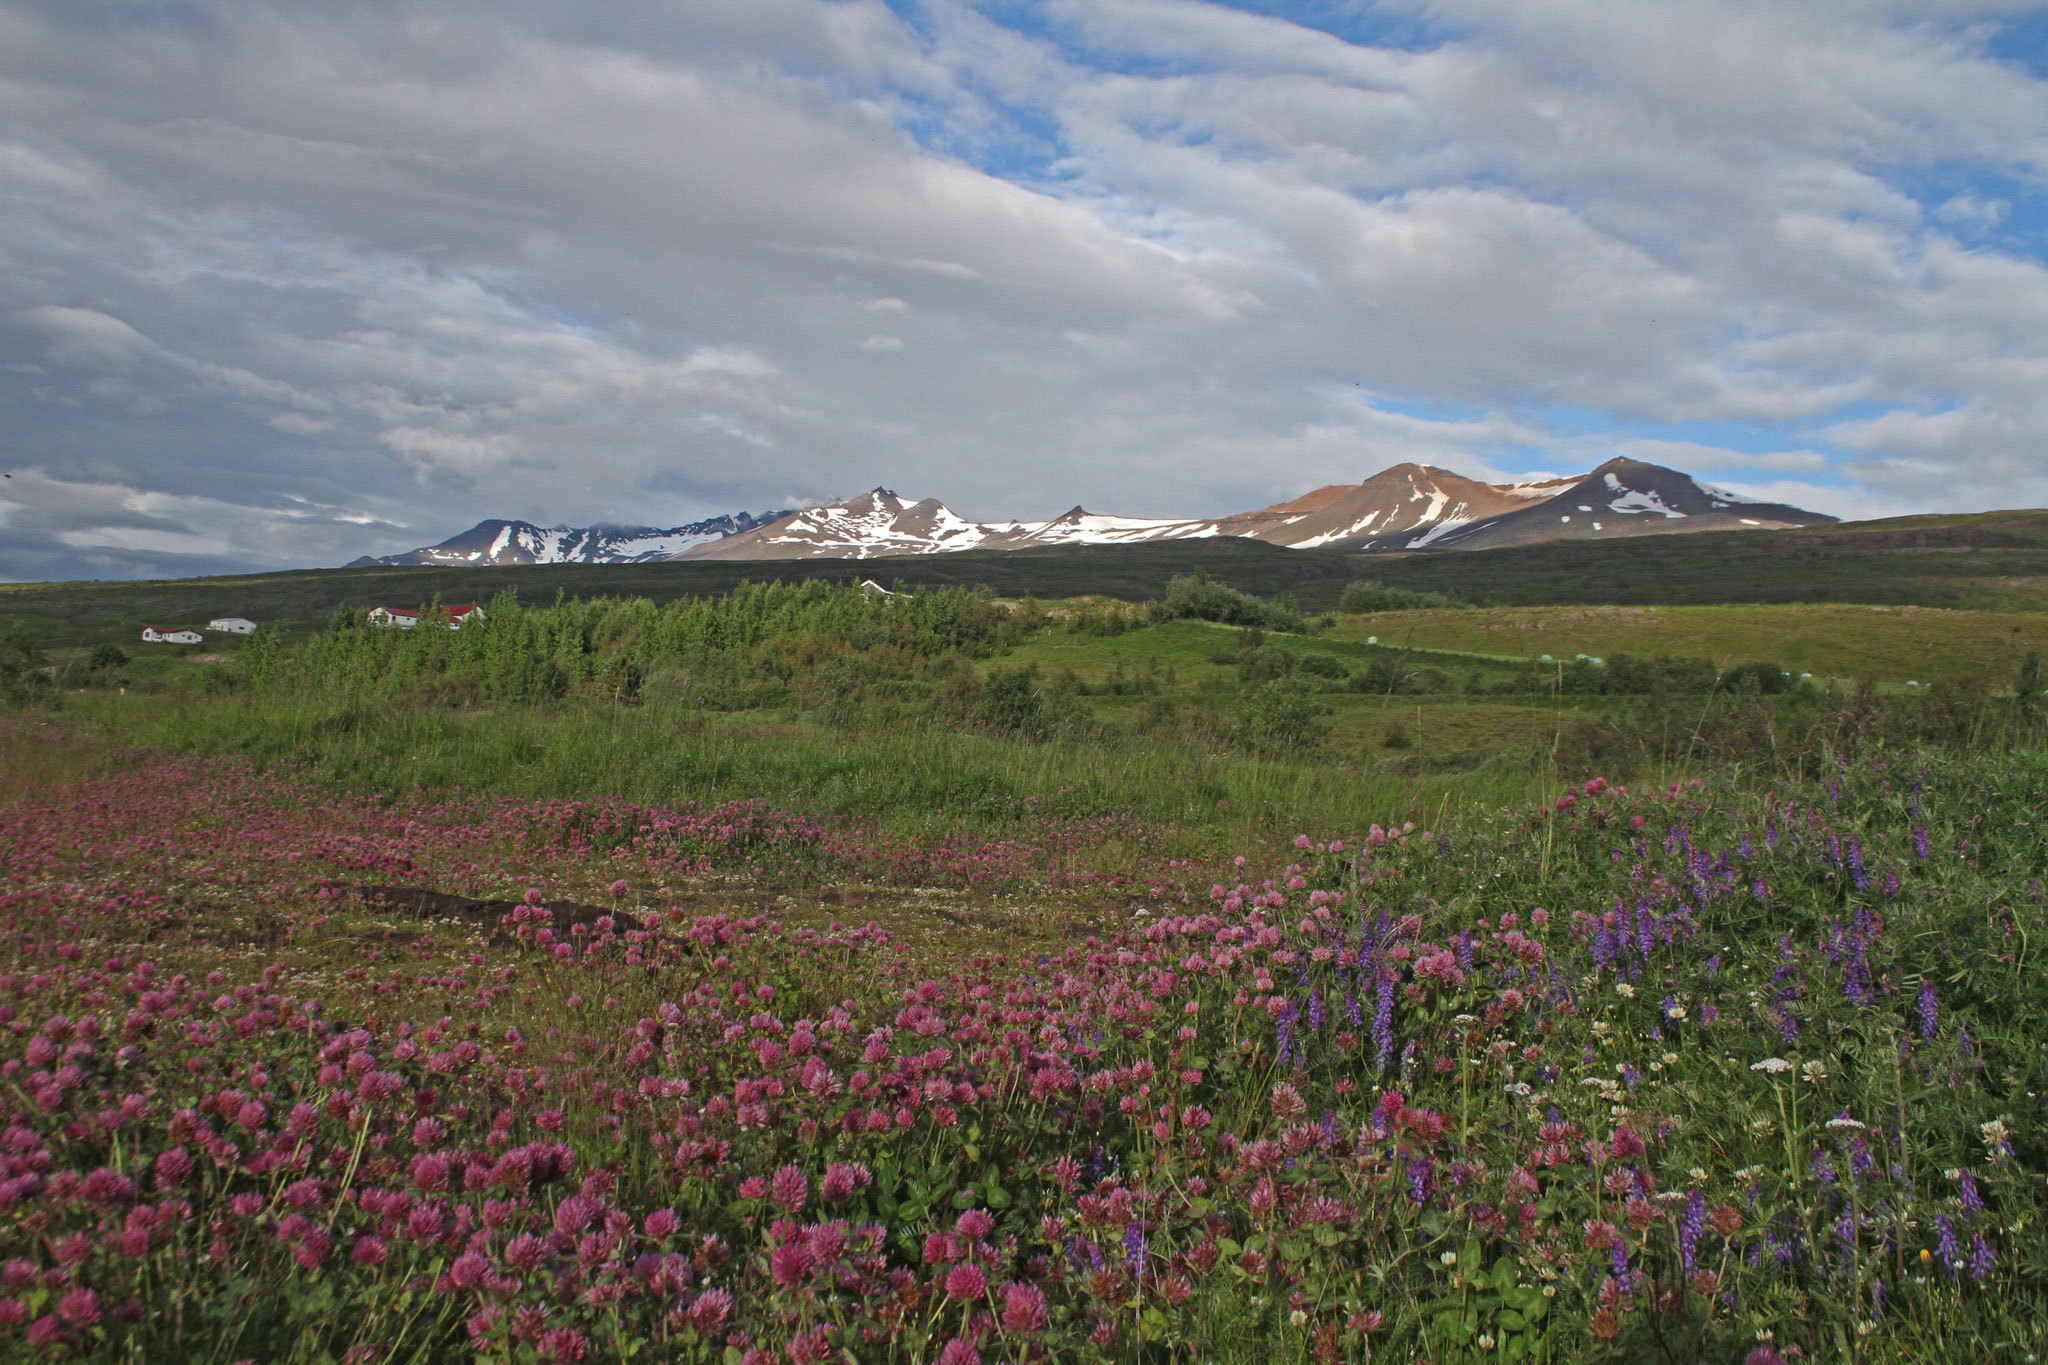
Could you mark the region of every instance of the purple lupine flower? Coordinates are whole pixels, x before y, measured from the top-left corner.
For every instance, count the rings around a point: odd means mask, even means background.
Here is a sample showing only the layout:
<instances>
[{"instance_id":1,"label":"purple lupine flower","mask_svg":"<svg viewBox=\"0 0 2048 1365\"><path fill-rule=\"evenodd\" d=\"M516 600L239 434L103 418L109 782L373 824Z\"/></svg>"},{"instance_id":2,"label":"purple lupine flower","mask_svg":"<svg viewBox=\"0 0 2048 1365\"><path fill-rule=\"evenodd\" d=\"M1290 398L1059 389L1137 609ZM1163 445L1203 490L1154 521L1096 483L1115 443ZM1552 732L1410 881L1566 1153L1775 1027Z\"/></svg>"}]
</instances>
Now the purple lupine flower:
<instances>
[{"instance_id":1,"label":"purple lupine flower","mask_svg":"<svg viewBox=\"0 0 2048 1365\"><path fill-rule=\"evenodd\" d=\"M1970 1269L1973 1280L1980 1281L1992 1272L1995 1260L1995 1253L1982 1232L1978 1232L1973 1236Z\"/></svg>"},{"instance_id":2,"label":"purple lupine flower","mask_svg":"<svg viewBox=\"0 0 2048 1365\"><path fill-rule=\"evenodd\" d=\"M1469 973L1474 970L1475 959L1472 934L1469 928L1460 932L1457 949L1457 956L1461 969Z\"/></svg>"},{"instance_id":3,"label":"purple lupine flower","mask_svg":"<svg viewBox=\"0 0 2048 1365\"><path fill-rule=\"evenodd\" d=\"M1391 1022L1394 998L1392 981L1383 978L1379 981L1373 1028L1373 1034L1376 1046L1376 1069L1384 1073L1391 1057L1392 1049Z\"/></svg>"},{"instance_id":4,"label":"purple lupine flower","mask_svg":"<svg viewBox=\"0 0 2048 1365\"><path fill-rule=\"evenodd\" d=\"M1900 879L1895 873L1887 871L1883 880L1883 893L1886 900L1891 901L1897 900L1901 892L1902 886Z\"/></svg>"},{"instance_id":5,"label":"purple lupine flower","mask_svg":"<svg viewBox=\"0 0 2048 1365\"><path fill-rule=\"evenodd\" d=\"M1631 1283L1626 1243L1617 1236L1611 1254L1611 1263L1613 1276L1624 1293L1628 1293Z\"/></svg>"},{"instance_id":6,"label":"purple lupine flower","mask_svg":"<svg viewBox=\"0 0 2048 1365\"><path fill-rule=\"evenodd\" d=\"M1859 840L1853 838L1848 841L1846 862L1854 880L1855 889L1860 892L1868 888L1868 877Z\"/></svg>"},{"instance_id":7,"label":"purple lupine flower","mask_svg":"<svg viewBox=\"0 0 2048 1365\"><path fill-rule=\"evenodd\" d=\"M1871 1307L1873 1319L1881 1320L1884 1312L1884 1303L1886 1296L1886 1290L1882 1280L1874 1279L1872 1285L1872 1303Z\"/></svg>"},{"instance_id":8,"label":"purple lupine flower","mask_svg":"<svg viewBox=\"0 0 2048 1365\"><path fill-rule=\"evenodd\" d=\"M1275 1024L1279 1065L1286 1066L1292 1063L1294 1055L1293 1038L1293 1027L1295 1016L1294 1007L1290 1004L1276 1017Z\"/></svg>"},{"instance_id":9,"label":"purple lupine flower","mask_svg":"<svg viewBox=\"0 0 2048 1365\"><path fill-rule=\"evenodd\" d=\"M1936 1256L1948 1276L1953 1279L1962 1264L1961 1250L1953 1225L1946 1216L1937 1216L1936 1221L1938 1235L1937 1239Z\"/></svg>"},{"instance_id":10,"label":"purple lupine flower","mask_svg":"<svg viewBox=\"0 0 2048 1365\"><path fill-rule=\"evenodd\" d=\"M1310 1031L1320 1032L1326 1020L1326 1014L1321 986L1316 986L1310 991L1308 1016Z\"/></svg>"},{"instance_id":11,"label":"purple lupine flower","mask_svg":"<svg viewBox=\"0 0 2048 1365\"><path fill-rule=\"evenodd\" d=\"M1740 841L1738 848L1738 856L1745 861L1753 859L1755 855L1753 840L1749 834L1745 833Z\"/></svg>"},{"instance_id":12,"label":"purple lupine flower","mask_svg":"<svg viewBox=\"0 0 2048 1365\"><path fill-rule=\"evenodd\" d=\"M1408 1164L1406 1172L1411 1196L1418 1205L1426 1203L1428 1198L1432 1172L1428 1162L1418 1160Z\"/></svg>"},{"instance_id":13,"label":"purple lupine flower","mask_svg":"<svg viewBox=\"0 0 2048 1365\"><path fill-rule=\"evenodd\" d=\"M1752 893L1758 901L1767 901L1769 897L1767 882L1763 877L1759 876L1754 881L1752 885Z\"/></svg>"},{"instance_id":14,"label":"purple lupine flower","mask_svg":"<svg viewBox=\"0 0 2048 1365\"><path fill-rule=\"evenodd\" d=\"M1345 992L1345 1013L1347 1021L1353 1029L1361 1027L1363 1023L1361 1009L1356 992L1348 988Z\"/></svg>"},{"instance_id":15,"label":"purple lupine flower","mask_svg":"<svg viewBox=\"0 0 2048 1365\"><path fill-rule=\"evenodd\" d=\"M1640 1073L1632 1064L1624 1063L1622 1073L1627 1087L1632 1090L1640 1084Z\"/></svg>"},{"instance_id":16,"label":"purple lupine flower","mask_svg":"<svg viewBox=\"0 0 2048 1365\"><path fill-rule=\"evenodd\" d=\"M1958 1172L1958 1179L1962 1206L1967 1210L1974 1213L1983 1211L1984 1205L1973 1176L1967 1169Z\"/></svg>"},{"instance_id":17,"label":"purple lupine flower","mask_svg":"<svg viewBox=\"0 0 2048 1365\"><path fill-rule=\"evenodd\" d=\"M1927 835L1924 826L1916 826L1913 831L1915 849L1920 860L1925 861L1929 858Z\"/></svg>"},{"instance_id":18,"label":"purple lupine flower","mask_svg":"<svg viewBox=\"0 0 2048 1365\"><path fill-rule=\"evenodd\" d=\"M1722 965L1722 959L1720 953L1714 953L1705 964L1705 971L1710 980L1717 977Z\"/></svg>"},{"instance_id":19,"label":"purple lupine flower","mask_svg":"<svg viewBox=\"0 0 2048 1365\"><path fill-rule=\"evenodd\" d=\"M1844 1208L1834 1230L1838 1239L1846 1245L1852 1245L1857 1241L1858 1223L1853 1205Z\"/></svg>"},{"instance_id":20,"label":"purple lupine flower","mask_svg":"<svg viewBox=\"0 0 2048 1365\"><path fill-rule=\"evenodd\" d=\"M1679 1244L1684 1268L1689 1274L1695 1267L1697 1244L1704 1231L1704 1219L1705 1201L1702 1193L1694 1191L1688 1200L1679 1220Z\"/></svg>"},{"instance_id":21,"label":"purple lupine flower","mask_svg":"<svg viewBox=\"0 0 2048 1365\"><path fill-rule=\"evenodd\" d=\"M1923 983L1918 999L1918 1011L1923 1039L1931 1041L1936 1037L1939 1025L1938 1005L1934 988L1931 981Z\"/></svg>"},{"instance_id":22,"label":"purple lupine flower","mask_svg":"<svg viewBox=\"0 0 2048 1365\"><path fill-rule=\"evenodd\" d=\"M1148 1254L1147 1242L1140 1223L1134 1219L1128 1226L1123 1239L1126 1262L1135 1279L1142 1280L1146 1275Z\"/></svg>"}]
</instances>

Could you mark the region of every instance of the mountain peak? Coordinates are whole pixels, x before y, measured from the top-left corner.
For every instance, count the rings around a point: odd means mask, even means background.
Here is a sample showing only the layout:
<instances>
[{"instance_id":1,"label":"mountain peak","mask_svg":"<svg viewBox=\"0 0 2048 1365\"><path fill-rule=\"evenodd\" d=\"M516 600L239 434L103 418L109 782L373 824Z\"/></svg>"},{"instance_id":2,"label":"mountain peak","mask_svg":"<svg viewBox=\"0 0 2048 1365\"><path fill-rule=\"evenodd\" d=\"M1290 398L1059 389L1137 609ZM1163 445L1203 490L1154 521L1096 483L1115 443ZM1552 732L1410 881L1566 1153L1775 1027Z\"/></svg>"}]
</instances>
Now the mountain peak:
<instances>
[{"instance_id":1,"label":"mountain peak","mask_svg":"<svg viewBox=\"0 0 2048 1365\"><path fill-rule=\"evenodd\" d=\"M789 514L772 510L758 516L742 511L668 529L600 524L583 528L564 526L541 527L525 520L490 518L442 542L395 555L359 558L347 567L378 565L490 566L562 563L631 563L670 558L696 545L744 533Z\"/></svg>"}]
</instances>

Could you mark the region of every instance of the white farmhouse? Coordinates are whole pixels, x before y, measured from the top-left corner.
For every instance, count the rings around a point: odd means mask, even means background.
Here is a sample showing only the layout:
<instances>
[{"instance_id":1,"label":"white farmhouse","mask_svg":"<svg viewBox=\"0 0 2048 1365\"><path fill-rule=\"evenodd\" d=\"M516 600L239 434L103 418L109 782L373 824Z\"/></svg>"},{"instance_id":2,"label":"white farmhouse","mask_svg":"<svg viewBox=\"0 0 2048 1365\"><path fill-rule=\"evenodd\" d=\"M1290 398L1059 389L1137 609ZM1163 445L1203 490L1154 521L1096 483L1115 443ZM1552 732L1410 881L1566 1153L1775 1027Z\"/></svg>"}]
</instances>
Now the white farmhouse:
<instances>
[{"instance_id":1,"label":"white farmhouse","mask_svg":"<svg viewBox=\"0 0 2048 1365\"><path fill-rule=\"evenodd\" d=\"M422 617L422 611L402 608L390 608L380 606L370 611L367 618L369 625L389 628L412 629L418 626ZM464 622L473 619L479 621L485 619L482 609L474 604L445 604L439 609L450 629L459 629Z\"/></svg>"},{"instance_id":2,"label":"white farmhouse","mask_svg":"<svg viewBox=\"0 0 2048 1365\"><path fill-rule=\"evenodd\" d=\"M141 640L150 643L192 644L202 643L204 638L200 632L189 628L146 626L141 633Z\"/></svg>"},{"instance_id":3,"label":"white farmhouse","mask_svg":"<svg viewBox=\"0 0 2048 1365\"><path fill-rule=\"evenodd\" d=\"M219 617L209 621L206 628L210 630L241 635L253 634L257 628L257 623L246 618L236 617Z\"/></svg>"}]
</instances>

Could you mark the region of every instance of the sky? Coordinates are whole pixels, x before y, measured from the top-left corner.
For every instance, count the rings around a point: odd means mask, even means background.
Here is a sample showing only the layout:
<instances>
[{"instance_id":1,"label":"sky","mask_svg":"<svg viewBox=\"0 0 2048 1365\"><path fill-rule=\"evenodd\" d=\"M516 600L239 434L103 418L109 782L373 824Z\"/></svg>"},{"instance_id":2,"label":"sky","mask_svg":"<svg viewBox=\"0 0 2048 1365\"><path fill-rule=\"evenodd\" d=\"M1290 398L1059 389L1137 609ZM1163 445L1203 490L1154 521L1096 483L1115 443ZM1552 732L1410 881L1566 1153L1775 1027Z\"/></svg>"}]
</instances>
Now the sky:
<instances>
[{"instance_id":1,"label":"sky","mask_svg":"<svg viewBox=\"0 0 2048 1365\"><path fill-rule=\"evenodd\" d=\"M1581 471L1618 454L1673 466L1724 488L1851 518L2048 504L2048 7L1955 0L1238 0L231 0L0 0L0 579L128 578L325 566L439 541L486 517L661 526L890 488L981 519L1053 517L1071 507L1163 518L1246 511L1412 459L1485 479Z\"/></svg>"}]
</instances>

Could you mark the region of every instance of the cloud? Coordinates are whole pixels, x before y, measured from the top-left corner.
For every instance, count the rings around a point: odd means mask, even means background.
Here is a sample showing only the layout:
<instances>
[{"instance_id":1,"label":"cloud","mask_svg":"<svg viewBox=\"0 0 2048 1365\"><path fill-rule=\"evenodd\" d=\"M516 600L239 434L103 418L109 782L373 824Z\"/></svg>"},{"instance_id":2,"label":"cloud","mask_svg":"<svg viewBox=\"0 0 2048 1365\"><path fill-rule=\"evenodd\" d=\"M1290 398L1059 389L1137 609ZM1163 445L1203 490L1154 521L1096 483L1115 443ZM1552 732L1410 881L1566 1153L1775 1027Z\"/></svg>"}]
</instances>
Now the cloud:
<instances>
[{"instance_id":1,"label":"cloud","mask_svg":"<svg viewBox=\"0 0 2048 1365\"><path fill-rule=\"evenodd\" d=\"M908 20L877 0L700 0L690 5L202 3L162 12L27 3L0 14L0 422L39 491L13 492L0 575L328 563L439 539L484 516L677 521L888 484L988 517L1050 515L1076 502L1156 516L1226 513L1412 458L1484 475L1579 466L1620 450L1729 478L1796 480L1816 507L1906 511L2047 502L2048 276L2035 230L2048 140L2048 83L1988 54L2000 7L1720 0L1669 8L1596 0L1417 0L1261 14L1197 0L1066 0L1022 9L930 0ZM1740 448L1671 433L1747 426Z\"/></svg>"}]
</instances>

